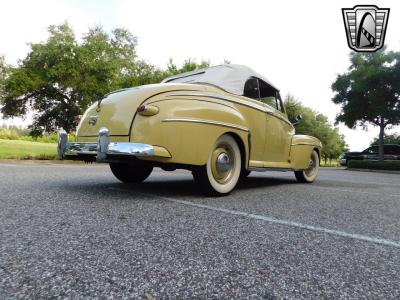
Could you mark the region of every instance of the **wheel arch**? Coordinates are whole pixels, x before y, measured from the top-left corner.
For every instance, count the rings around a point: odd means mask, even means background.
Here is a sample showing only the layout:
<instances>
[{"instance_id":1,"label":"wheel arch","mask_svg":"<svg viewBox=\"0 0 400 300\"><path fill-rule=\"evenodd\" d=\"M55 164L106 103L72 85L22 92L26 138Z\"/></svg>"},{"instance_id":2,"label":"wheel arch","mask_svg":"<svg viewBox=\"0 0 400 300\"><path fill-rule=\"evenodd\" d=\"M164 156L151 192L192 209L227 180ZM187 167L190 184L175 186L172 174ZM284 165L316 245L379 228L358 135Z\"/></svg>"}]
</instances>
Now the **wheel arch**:
<instances>
[{"instance_id":1,"label":"wheel arch","mask_svg":"<svg viewBox=\"0 0 400 300\"><path fill-rule=\"evenodd\" d=\"M250 145L247 145L247 148L245 143L242 139L237 133L231 131L224 133L231 136L234 138L238 145L241 153L241 168L247 170L248 166L249 154Z\"/></svg>"},{"instance_id":2,"label":"wheel arch","mask_svg":"<svg viewBox=\"0 0 400 300\"><path fill-rule=\"evenodd\" d=\"M319 160L319 164L321 161L321 156L320 149L318 147L314 147L313 151L314 150L317 152Z\"/></svg>"},{"instance_id":3,"label":"wheel arch","mask_svg":"<svg viewBox=\"0 0 400 300\"><path fill-rule=\"evenodd\" d=\"M217 102L210 99L198 99L176 98L175 96L170 98L166 97L148 103L159 108L159 113L153 116L145 116L137 115L134 120L131 135L131 141L160 146L168 150L171 155L171 158L154 158L162 162L201 166L206 163L209 155L209 150L219 137L224 134L228 134L232 136L238 144L242 155L243 153L242 164L247 167L248 163L250 127L242 113L234 107L227 104Z\"/></svg>"},{"instance_id":4,"label":"wheel arch","mask_svg":"<svg viewBox=\"0 0 400 300\"><path fill-rule=\"evenodd\" d=\"M317 138L309 136L303 135L295 135L292 139L290 154L291 165L294 170L299 170L307 168L309 160L311 154L314 150L318 153L319 163L321 160L321 154L322 144Z\"/></svg>"}]
</instances>

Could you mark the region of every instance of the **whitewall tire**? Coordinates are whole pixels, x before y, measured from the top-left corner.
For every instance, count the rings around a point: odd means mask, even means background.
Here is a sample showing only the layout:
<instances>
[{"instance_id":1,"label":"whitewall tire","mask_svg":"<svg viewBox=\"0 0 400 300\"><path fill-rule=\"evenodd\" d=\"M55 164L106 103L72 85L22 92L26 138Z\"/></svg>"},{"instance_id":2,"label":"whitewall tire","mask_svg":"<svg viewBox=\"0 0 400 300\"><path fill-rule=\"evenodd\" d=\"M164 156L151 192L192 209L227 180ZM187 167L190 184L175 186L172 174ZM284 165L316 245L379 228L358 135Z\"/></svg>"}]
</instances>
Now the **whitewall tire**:
<instances>
[{"instance_id":1,"label":"whitewall tire","mask_svg":"<svg viewBox=\"0 0 400 300\"><path fill-rule=\"evenodd\" d=\"M234 189L239 179L241 172L241 153L238 144L232 136L225 134L220 137L215 143L210 151L208 160L206 165L193 170L193 175L195 180L200 186L202 190L208 194L220 196L228 194Z\"/></svg>"},{"instance_id":2,"label":"whitewall tire","mask_svg":"<svg viewBox=\"0 0 400 300\"><path fill-rule=\"evenodd\" d=\"M308 168L304 170L295 171L295 174L297 181L305 183L312 183L315 179L317 176L319 169L319 157L318 153L314 150L313 150L310 157L309 164Z\"/></svg>"}]
</instances>

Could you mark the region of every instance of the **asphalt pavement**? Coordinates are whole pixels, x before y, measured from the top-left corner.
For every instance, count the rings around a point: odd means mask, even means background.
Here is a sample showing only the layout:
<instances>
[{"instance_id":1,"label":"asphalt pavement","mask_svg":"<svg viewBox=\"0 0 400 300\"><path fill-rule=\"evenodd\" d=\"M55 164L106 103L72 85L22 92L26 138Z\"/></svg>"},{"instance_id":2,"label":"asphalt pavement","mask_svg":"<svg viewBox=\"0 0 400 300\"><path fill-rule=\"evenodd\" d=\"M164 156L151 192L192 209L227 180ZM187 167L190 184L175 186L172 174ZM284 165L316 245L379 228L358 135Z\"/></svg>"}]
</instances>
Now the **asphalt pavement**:
<instances>
[{"instance_id":1,"label":"asphalt pavement","mask_svg":"<svg viewBox=\"0 0 400 300\"><path fill-rule=\"evenodd\" d=\"M273 172L253 173L229 196L216 198L204 197L198 191L188 171L166 172L157 169L144 183L137 185L124 185L114 178L107 165L92 165L16 162L0 162L0 299L82 299L93 298L182 299L186 298L213 299L400 299L400 175L349 171L340 169L322 169L316 182L312 184L298 184L291 172Z\"/></svg>"}]
</instances>

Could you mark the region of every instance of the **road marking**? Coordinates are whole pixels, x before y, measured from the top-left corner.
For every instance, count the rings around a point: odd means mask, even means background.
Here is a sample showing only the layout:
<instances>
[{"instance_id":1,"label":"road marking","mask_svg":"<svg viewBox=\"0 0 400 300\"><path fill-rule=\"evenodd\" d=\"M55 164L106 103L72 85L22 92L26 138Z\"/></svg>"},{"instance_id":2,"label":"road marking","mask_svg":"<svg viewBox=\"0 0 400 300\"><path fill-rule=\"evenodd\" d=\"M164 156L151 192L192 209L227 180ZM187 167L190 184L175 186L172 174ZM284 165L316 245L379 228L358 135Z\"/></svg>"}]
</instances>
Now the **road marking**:
<instances>
[{"instance_id":1,"label":"road marking","mask_svg":"<svg viewBox=\"0 0 400 300\"><path fill-rule=\"evenodd\" d=\"M155 197L171 202L175 203L209 210L243 217L251 219L266 221L267 222L286 226L298 228L312 231L322 233L343 237L377 244L399 248L400 248L400 243L392 240L378 238L357 234L348 233L343 231L329 229L321 227L310 225L300 223L287 220L279 219L271 217L260 215L234 210L222 208L215 207L207 205L178 199L135 191L136 193L141 194L148 197ZM128 190L112 187L108 187L111 189L120 191L129 192Z\"/></svg>"}]
</instances>

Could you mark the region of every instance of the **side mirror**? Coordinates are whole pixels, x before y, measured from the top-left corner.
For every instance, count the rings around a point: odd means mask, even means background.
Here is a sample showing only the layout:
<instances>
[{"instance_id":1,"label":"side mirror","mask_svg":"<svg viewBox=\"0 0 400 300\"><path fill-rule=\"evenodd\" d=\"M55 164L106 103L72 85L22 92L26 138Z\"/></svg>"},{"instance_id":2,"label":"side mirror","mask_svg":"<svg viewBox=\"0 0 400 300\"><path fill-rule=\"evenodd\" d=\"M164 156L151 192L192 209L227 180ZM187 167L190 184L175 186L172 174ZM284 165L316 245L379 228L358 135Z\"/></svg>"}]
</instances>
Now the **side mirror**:
<instances>
[{"instance_id":1,"label":"side mirror","mask_svg":"<svg viewBox=\"0 0 400 300\"><path fill-rule=\"evenodd\" d=\"M303 118L302 115L297 115L295 118L295 122L294 122L291 124L295 126L298 125L300 123Z\"/></svg>"}]
</instances>

